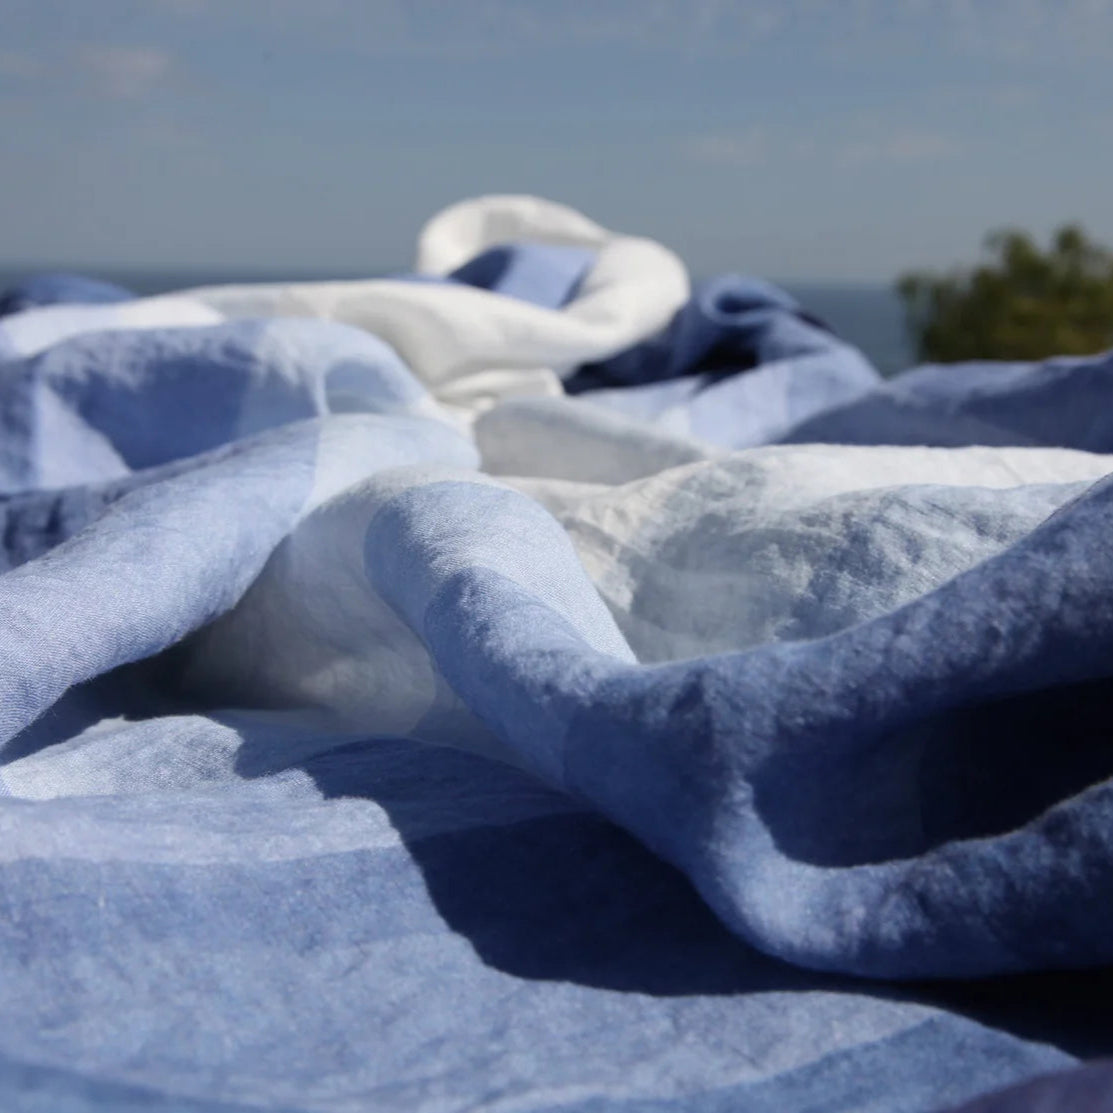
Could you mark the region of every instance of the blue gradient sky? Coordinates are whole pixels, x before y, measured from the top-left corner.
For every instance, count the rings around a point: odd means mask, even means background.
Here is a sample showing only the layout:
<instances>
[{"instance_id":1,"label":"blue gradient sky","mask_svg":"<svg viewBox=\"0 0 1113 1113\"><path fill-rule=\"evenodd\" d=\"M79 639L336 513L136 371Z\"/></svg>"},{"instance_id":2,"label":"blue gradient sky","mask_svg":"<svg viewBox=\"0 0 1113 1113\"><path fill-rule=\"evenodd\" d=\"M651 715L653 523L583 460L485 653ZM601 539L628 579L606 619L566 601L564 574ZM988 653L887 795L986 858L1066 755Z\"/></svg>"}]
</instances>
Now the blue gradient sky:
<instances>
[{"instance_id":1,"label":"blue gradient sky","mask_svg":"<svg viewBox=\"0 0 1113 1113\"><path fill-rule=\"evenodd\" d=\"M0 262L209 268L378 270L408 263L417 226L437 207L466 195L491 191L535 191L575 205L609 226L656 236L678 249L700 274L728 267L783 278L883 280L909 265L943 265L972 258L987 229L1015 223L1042 234L1064 219L1079 219L1107 242L1113 234L1113 0L362 0L0 0L4 29L0 49Z\"/></svg>"}]
</instances>

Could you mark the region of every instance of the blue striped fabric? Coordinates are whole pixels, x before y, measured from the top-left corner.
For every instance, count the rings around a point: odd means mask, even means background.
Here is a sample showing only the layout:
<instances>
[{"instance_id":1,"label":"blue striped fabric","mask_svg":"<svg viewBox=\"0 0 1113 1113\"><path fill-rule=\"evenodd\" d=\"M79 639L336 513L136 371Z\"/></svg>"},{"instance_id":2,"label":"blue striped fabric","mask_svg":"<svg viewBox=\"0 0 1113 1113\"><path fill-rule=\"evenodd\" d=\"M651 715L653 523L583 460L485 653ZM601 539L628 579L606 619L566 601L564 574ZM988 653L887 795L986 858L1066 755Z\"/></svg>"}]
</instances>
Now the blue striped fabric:
<instances>
[{"instance_id":1,"label":"blue striped fabric","mask_svg":"<svg viewBox=\"0 0 1113 1113\"><path fill-rule=\"evenodd\" d=\"M350 324L276 316L206 325L82 332L0 366L0 617L0 1104L6 1110L267 1110L726 1111L934 1113L1110 1052L1113 877L1113 589L1110 358L919 370L883 386L865 360L773 288L732 278L697 292L666 331L573 373L582 397L494 401L478 421L440 404L390 346ZM590 250L514 244L424 289L464 285L554 309L592 295ZM988 1098L970 1111L1099 1110L1109 1077L1098 1067Z\"/></svg>"}]
</instances>

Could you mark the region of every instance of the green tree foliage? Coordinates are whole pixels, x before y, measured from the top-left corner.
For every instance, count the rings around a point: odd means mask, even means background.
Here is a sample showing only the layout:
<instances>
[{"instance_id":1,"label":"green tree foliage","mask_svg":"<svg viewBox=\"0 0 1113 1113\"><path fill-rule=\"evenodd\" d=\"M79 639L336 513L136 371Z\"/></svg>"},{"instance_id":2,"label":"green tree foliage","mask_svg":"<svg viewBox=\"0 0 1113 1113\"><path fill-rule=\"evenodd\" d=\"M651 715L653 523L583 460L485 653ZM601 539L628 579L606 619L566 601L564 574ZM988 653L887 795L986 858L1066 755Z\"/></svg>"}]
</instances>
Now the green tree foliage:
<instances>
[{"instance_id":1,"label":"green tree foliage","mask_svg":"<svg viewBox=\"0 0 1113 1113\"><path fill-rule=\"evenodd\" d=\"M974 359L1038 359L1061 354L1085 355L1113 348L1113 252L1089 239L1080 226L1065 225L1054 236L1049 250L1043 251L1026 234L1012 229L991 234L984 243L988 259L975 269L944 274L921 272L900 277L897 288L904 304L907 324L921 360L944 362Z\"/></svg>"}]
</instances>

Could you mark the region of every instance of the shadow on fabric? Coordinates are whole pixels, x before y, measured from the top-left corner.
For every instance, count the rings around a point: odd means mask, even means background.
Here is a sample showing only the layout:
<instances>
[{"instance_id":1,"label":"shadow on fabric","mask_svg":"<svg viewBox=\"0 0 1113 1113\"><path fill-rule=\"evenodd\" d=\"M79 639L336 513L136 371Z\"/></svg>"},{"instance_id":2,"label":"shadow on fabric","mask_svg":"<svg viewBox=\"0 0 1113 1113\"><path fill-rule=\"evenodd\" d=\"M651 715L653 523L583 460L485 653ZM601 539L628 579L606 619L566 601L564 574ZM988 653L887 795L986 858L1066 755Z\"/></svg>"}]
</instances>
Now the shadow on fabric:
<instances>
[{"instance_id":1,"label":"shadow on fabric","mask_svg":"<svg viewBox=\"0 0 1113 1113\"><path fill-rule=\"evenodd\" d=\"M721 995L823 991L914 1002L950 1011L1024 1039L1046 1042L1083 1059L1108 1053L1113 1044L1113 970L1043 973L974 981L886 984L822 974L789 966L756 951L725 929L679 871L660 860L611 822L583 810L520 772L473 755L398 739L374 738L342 745L301 764L326 798L362 797L383 806L423 875L430 899L449 928L469 941L483 963L519 978L570 982L605 989L658 996ZM548 797L552 812L505 823L498 815L504 801L524 792ZM246 777L269 773L264 756L244 747L237 765ZM429 833L429 815L450 817L457 829Z\"/></svg>"}]
</instances>

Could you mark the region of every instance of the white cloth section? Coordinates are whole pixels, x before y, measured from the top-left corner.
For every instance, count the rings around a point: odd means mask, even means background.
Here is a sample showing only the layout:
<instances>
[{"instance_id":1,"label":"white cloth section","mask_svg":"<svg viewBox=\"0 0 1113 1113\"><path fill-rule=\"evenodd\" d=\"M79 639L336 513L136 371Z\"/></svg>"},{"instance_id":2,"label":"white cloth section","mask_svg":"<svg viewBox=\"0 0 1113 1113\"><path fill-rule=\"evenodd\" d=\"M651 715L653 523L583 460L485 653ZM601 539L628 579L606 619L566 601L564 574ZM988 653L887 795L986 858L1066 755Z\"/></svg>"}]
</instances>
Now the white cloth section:
<instances>
[{"instance_id":1,"label":"white cloth section","mask_svg":"<svg viewBox=\"0 0 1113 1113\"><path fill-rule=\"evenodd\" d=\"M194 299L173 294L102 305L54 305L31 309L7 317L0 321L0 361L32 356L65 339L85 333L129 329L146 329L214 325L226 319L219 310Z\"/></svg>"},{"instance_id":2,"label":"white cloth section","mask_svg":"<svg viewBox=\"0 0 1113 1113\"><path fill-rule=\"evenodd\" d=\"M755 448L668 469L676 446L666 446L660 473L620 485L568 481L573 467L563 467L559 478L526 477L506 480L547 507L568 531L583 564L641 662L683 659L776 641L818 638L897 607L1002 550L1103 476L1113 473L1113 456L1058 449L787 446ZM480 440L490 452L496 414L513 450L517 435L506 428L510 414L497 411L479 422ZM590 461L581 471L603 476L602 430L597 446L568 454ZM626 431L615 440L615 459L621 463L638 457ZM640 450L648 455L655 435L649 432ZM556 457L544 448L539 458L547 463Z\"/></svg>"},{"instance_id":3,"label":"white cloth section","mask_svg":"<svg viewBox=\"0 0 1113 1113\"><path fill-rule=\"evenodd\" d=\"M527 195L499 195L467 199L443 209L429 220L419 236L416 263L417 273L433 275L447 275L491 246L523 241L539 242L602 249L614 235L573 208L552 201Z\"/></svg>"},{"instance_id":4,"label":"white cloth section","mask_svg":"<svg viewBox=\"0 0 1113 1113\"><path fill-rule=\"evenodd\" d=\"M481 414L507 400L548 398L553 399L564 399L564 390L559 378L548 369L522 370L506 369L479 372L445 383L437 392L437 401L443 409L456 418L462 419L465 425L473 421Z\"/></svg>"},{"instance_id":5,"label":"white cloth section","mask_svg":"<svg viewBox=\"0 0 1113 1113\"><path fill-rule=\"evenodd\" d=\"M626 483L667 469L720 455L722 450L692 438L673 435L616 413L611 413L573 397L508 399L485 411L475 422L473 431L485 470L496 475L543 477L585 483Z\"/></svg>"},{"instance_id":6,"label":"white cloth section","mask_svg":"<svg viewBox=\"0 0 1113 1113\"><path fill-rule=\"evenodd\" d=\"M461 378L494 370L521 371L533 378L540 368L563 374L580 364L613 355L664 327L691 291L685 267L675 254L651 240L610 233L568 208L535 198L493 195L457 205L435 216L421 233L417 264L420 270L440 272L485 249L513 240L593 246L599 253L573 299L561 309L547 309L478 288L390 279L359 281L234 285L196 288L185 293L228 316L309 316L333 319L365 328L392 345L416 374L435 393ZM522 393L509 374L503 387L508 394Z\"/></svg>"}]
</instances>

